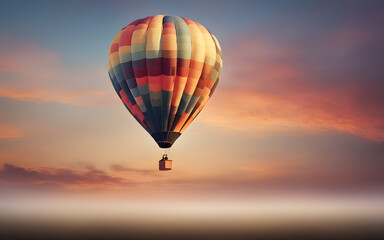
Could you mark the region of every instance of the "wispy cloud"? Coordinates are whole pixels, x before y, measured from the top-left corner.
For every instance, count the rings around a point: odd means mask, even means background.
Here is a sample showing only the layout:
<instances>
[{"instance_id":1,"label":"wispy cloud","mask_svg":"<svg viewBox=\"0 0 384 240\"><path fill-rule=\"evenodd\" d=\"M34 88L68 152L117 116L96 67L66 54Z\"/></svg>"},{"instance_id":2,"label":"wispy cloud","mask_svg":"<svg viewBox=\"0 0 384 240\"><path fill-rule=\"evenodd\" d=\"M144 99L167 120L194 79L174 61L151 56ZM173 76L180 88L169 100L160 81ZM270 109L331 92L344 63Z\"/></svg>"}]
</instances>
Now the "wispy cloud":
<instances>
[{"instance_id":1,"label":"wispy cloud","mask_svg":"<svg viewBox=\"0 0 384 240\"><path fill-rule=\"evenodd\" d=\"M157 180L157 178L162 176L156 175L157 171L152 170L128 168L121 165L112 165L111 168L112 172L104 171L88 165L75 170L66 168L53 168L49 167L29 168L5 163L0 170L0 182L4 182L10 184L51 184L72 188L74 187L89 188L108 186L123 187L129 187L136 184L148 184Z\"/></svg>"},{"instance_id":2,"label":"wispy cloud","mask_svg":"<svg viewBox=\"0 0 384 240\"><path fill-rule=\"evenodd\" d=\"M14 139L23 137L24 135L22 131L22 130L17 127L10 124L8 124L0 123L0 140L3 139Z\"/></svg>"},{"instance_id":3,"label":"wispy cloud","mask_svg":"<svg viewBox=\"0 0 384 240\"><path fill-rule=\"evenodd\" d=\"M35 184L51 183L65 185L76 185L80 186L85 185L96 185L115 184L122 183L123 180L120 178L111 176L102 171L98 170L72 171L74 170L66 169L43 168L41 169L30 169L17 166L10 164L4 164L2 169L0 169L0 181L11 183L37 183Z\"/></svg>"},{"instance_id":4,"label":"wispy cloud","mask_svg":"<svg viewBox=\"0 0 384 240\"><path fill-rule=\"evenodd\" d=\"M19 101L42 102L57 102L77 106L101 105L108 104L112 102L111 94L97 89L86 89L72 90L50 89L44 89L44 88L32 90L30 89L19 89L5 88L0 90L0 97L4 97L14 99Z\"/></svg>"},{"instance_id":5,"label":"wispy cloud","mask_svg":"<svg viewBox=\"0 0 384 240\"><path fill-rule=\"evenodd\" d=\"M131 173L135 174L148 175L158 175L156 174L158 171L153 170L139 169L129 168L121 165L115 164L111 166L111 168L112 170L118 172Z\"/></svg>"},{"instance_id":6,"label":"wispy cloud","mask_svg":"<svg viewBox=\"0 0 384 240\"><path fill-rule=\"evenodd\" d=\"M4 36L0 43L0 83L1 81L0 97L5 97L15 99L21 101L46 102L58 102L66 104L82 106L85 105L93 105L108 104L118 100L114 97L112 87L108 87L108 78L106 70L103 66L97 66L91 63L79 70L70 66L63 61L57 52L42 47L34 43L14 37Z\"/></svg>"},{"instance_id":7,"label":"wispy cloud","mask_svg":"<svg viewBox=\"0 0 384 240\"><path fill-rule=\"evenodd\" d=\"M224 53L225 65L222 84L215 93L215 104L209 105L210 114L205 114L201 119L209 124L232 129L248 131L279 129L288 127L306 128L311 131L334 130L355 134L377 141L384 141L384 84L383 80L384 74L382 67L378 63L384 60L382 56L377 50L378 46L384 47L381 41L384 32L362 26L345 26L339 29L333 29L328 32L315 33L284 40L280 39L277 33L267 31L240 37L234 40Z\"/></svg>"},{"instance_id":8,"label":"wispy cloud","mask_svg":"<svg viewBox=\"0 0 384 240\"><path fill-rule=\"evenodd\" d=\"M337 164L325 164L320 161L315 163L304 158L283 158L267 159L257 164L242 164L232 170L231 175L216 177L195 177L188 174L171 174L167 177L154 174L154 171L128 168L118 165L112 165L113 173L93 168L87 168L75 170L59 168L28 168L5 163L0 171L0 188L2 183L6 186L12 186L16 189L29 186L33 189L38 189L48 191L63 189L80 191L97 190L97 192L108 192L112 194L129 195L135 190L134 197L149 196L173 196L190 198L190 196L201 197L213 195L218 196L231 194L245 197L253 196L254 194L279 192L284 191L311 193L332 192L347 193L351 192L372 191L383 192L382 163L374 162L376 169L369 166L363 167L359 164L348 165L348 171Z\"/></svg>"}]
</instances>

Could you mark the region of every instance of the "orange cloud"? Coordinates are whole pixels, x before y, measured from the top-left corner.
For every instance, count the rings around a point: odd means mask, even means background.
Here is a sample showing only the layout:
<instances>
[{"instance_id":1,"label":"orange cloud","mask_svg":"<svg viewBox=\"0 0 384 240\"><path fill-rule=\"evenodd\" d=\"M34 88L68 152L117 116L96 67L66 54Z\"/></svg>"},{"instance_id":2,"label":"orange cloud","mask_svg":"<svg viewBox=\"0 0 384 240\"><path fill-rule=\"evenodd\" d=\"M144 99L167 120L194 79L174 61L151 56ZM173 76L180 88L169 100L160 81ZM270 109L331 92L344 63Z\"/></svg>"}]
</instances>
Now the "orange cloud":
<instances>
[{"instance_id":1,"label":"orange cloud","mask_svg":"<svg viewBox=\"0 0 384 240\"><path fill-rule=\"evenodd\" d=\"M71 90L63 91L59 89L58 90L46 89L38 89L34 90L28 89L20 89L4 88L0 90L0 97L4 97L14 99L19 101L42 102L57 102L77 106L88 106L108 104L115 101L111 98L112 93L107 93L101 90L95 89Z\"/></svg>"},{"instance_id":2,"label":"orange cloud","mask_svg":"<svg viewBox=\"0 0 384 240\"><path fill-rule=\"evenodd\" d=\"M6 124L4 124L0 123L0 139L10 139L19 138L24 136L23 132L18 128L12 125Z\"/></svg>"},{"instance_id":3,"label":"orange cloud","mask_svg":"<svg viewBox=\"0 0 384 240\"><path fill-rule=\"evenodd\" d=\"M123 179L111 176L99 170L95 170L75 171L68 169L54 169L50 168L40 169L27 169L22 167L16 166L9 164L4 164L2 169L0 169L0 181L11 183L34 183L38 184L45 183L51 183L63 185L72 185L83 186L96 185L113 184L122 183Z\"/></svg>"},{"instance_id":4,"label":"orange cloud","mask_svg":"<svg viewBox=\"0 0 384 240\"><path fill-rule=\"evenodd\" d=\"M113 96L113 88L109 85L107 71L102 67L90 64L80 70L70 67L62 61L59 54L31 42L12 37L6 37L0 49L2 53L0 56L0 76L2 79L2 86L0 90L0 97L12 98L21 101L46 102L58 102L66 104L82 106L85 105L92 105L109 104L117 100Z\"/></svg>"},{"instance_id":5,"label":"orange cloud","mask_svg":"<svg viewBox=\"0 0 384 240\"><path fill-rule=\"evenodd\" d=\"M5 163L0 170L0 188L15 189L24 189L26 185L34 189L47 190L62 189L73 190L77 193L93 191L97 193L135 197L152 196L190 199L192 197L200 197L228 195L250 196L257 193L290 190L299 191L341 191L374 189L382 191L382 163L378 161L375 168L353 164L348 165L348 171L345 171L345 167L320 161L314 163L303 158L297 158L291 157L289 162L285 156L280 158L265 159L257 164L241 165L231 170L231 174L218 177L193 177L187 174L177 174L167 173L168 178L156 171L135 169L129 168L119 165L112 165L113 172L108 172L89 167L75 170L63 168L28 168ZM132 195L133 188L135 193Z\"/></svg>"},{"instance_id":6,"label":"orange cloud","mask_svg":"<svg viewBox=\"0 0 384 240\"><path fill-rule=\"evenodd\" d=\"M325 35L320 38L299 39L289 42L278 41L278 37L262 33L256 36L245 36L239 39L224 52L225 65L223 79L214 96L212 103L208 105L209 113L200 115L199 119L211 125L234 130L242 130L253 134L264 131L277 131L291 129L295 130L304 128L310 131L334 130L359 135L377 141L384 141L384 85L381 67L373 60L377 57L377 50L368 48L376 36L371 32L365 32L360 28L337 33ZM359 58L359 55L372 56L373 61L369 61ZM355 40L346 41L346 37L356 36ZM345 39L343 46L339 43Z\"/></svg>"},{"instance_id":7,"label":"orange cloud","mask_svg":"<svg viewBox=\"0 0 384 240\"><path fill-rule=\"evenodd\" d=\"M209 107L210 114L206 114L200 118L202 121L211 125L236 130L251 132L267 130L270 131L277 131L292 128L296 129L305 128L315 131L334 130L360 135L376 141L384 141L384 115L380 106L372 106L365 108L357 103L360 96L353 96L354 89L349 91L337 89L327 92L310 92L307 94L301 94L294 91L284 96L280 96L271 94L259 93L250 90L242 89L223 89L217 92L215 103Z\"/></svg>"},{"instance_id":8,"label":"orange cloud","mask_svg":"<svg viewBox=\"0 0 384 240\"><path fill-rule=\"evenodd\" d=\"M3 73L14 74L24 78L36 80L39 79L39 82L47 82L54 78L57 78L63 72L57 71L60 64L60 60L59 56L56 52L48 50L31 42L26 41L15 37L5 36L4 37L1 48L0 65L0 72Z\"/></svg>"},{"instance_id":9,"label":"orange cloud","mask_svg":"<svg viewBox=\"0 0 384 240\"><path fill-rule=\"evenodd\" d=\"M112 165L111 168L113 171L127 173L132 173L146 175L157 175L158 171L154 170L137 169L125 167L125 166L114 164L116 165Z\"/></svg>"},{"instance_id":10,"label":"orange cloud","mask_svg":"<svg viewBox=\"0 0 384 240\"><path fill-rule=\"evenodd\" d=\"M4 164L2 169L0 169L0 182L19 184L54 184L71 188L81 188L100 187L108 185L110 187L114 186L117 187L125 187L137 184L145 183L147 184L157 180L151 179L151 177L162 177L156 174L158 171L151 170L130 168L119 165L112 165L110 169L114 171L110 173L95 168L87 166L81 169L74 170L65 168L50 168L46 167L34 168L27 168L10 164Z\"/></svg>"}]
</instances>

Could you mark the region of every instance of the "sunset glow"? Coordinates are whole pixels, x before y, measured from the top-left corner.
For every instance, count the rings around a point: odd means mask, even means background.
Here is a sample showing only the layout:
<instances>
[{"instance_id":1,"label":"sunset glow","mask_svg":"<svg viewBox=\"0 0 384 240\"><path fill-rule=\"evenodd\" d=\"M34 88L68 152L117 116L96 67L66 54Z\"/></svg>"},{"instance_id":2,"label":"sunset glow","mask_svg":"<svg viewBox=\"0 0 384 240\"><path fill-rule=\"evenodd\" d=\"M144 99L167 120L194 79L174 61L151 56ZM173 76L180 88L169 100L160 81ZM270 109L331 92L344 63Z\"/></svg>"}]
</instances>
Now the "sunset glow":
<instances>
[{"instance_id":1,"label":"sunset glow","mask_svg":"<svg viewBox=\"0 0 384 240\"><path fill-rule=\"evenodd\" d=\"M310 226L350 226L364 218L364 223L372 227L384 223L384 67L384 3L379 1L196 1L185 3L174 1L143 1L80 2L17 1L4 3L0 11L0 225L18 227L20 222L43 225L51 220L58 227L76 227L75 220L86 226L104 225L123 229L127 226L134 226L141 231L146 222L159 232L172 226L177 230L189 229L188 236L201 232L239 231L234 226L245 231L272 232L276 229L295 229L308 219ZM152 138L134 119L117 96L108 75L107 53L114 36L125 26L137 19L158 14L182 16L199 22L216 36L222 48L223 71L215 93L202 111L177 140L168 154L173 163L173 171L158 172L158 163L163 153Z\"/></svg>"}]
</instances>

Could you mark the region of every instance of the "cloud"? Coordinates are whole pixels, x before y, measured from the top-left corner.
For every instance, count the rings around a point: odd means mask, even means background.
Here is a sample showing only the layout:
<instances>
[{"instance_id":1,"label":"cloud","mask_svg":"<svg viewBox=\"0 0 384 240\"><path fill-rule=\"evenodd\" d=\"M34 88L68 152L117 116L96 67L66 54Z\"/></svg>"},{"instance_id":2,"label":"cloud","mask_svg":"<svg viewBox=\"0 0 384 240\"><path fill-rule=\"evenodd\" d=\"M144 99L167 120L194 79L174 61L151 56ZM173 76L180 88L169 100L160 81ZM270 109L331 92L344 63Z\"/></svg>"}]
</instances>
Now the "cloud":
<instances>
[{"instance_id":1,"label":"cloud","mask_svg":"<svg viewBox=\"0 0 384 240\"><path fill-rule=\"evenodd\" d=\"M111 196L117 195L135 197L152 196L172 198L196 198L214 196L251 197L258 194L291 193L348 193L370 191L382 193L384 180L382 173L383 165L380 161L375 161L365 166L360 163L326 164L319 160L314 162L304 158L296 157L276 157L260 161L256 164L242 164L232 169L230 174L211 177L193 176L189 174L177 174L168 173L167 177L158 175L151 170L142 170L127 168L120 165L112 165L113 172L109 173L90 167L78 170L55 168L28 168L5 163L0 171L0 189L16 190L27 189L34 191L53 192L65 190L77 193L107 193Z\"/></svg>"},{"instance_id":2,"label":"cloud","mask_svg":"<svg viewBox=\"0 0 384 240\"><path fill-rule=\"evenodd\" d=\"M313 131L334 130L363 136L375 141L384 141L384 69L378 64L384 61L383 54L376 50L384 48L384 44L381 40L384 35L383 31L362 26L350 25L331 30L327 32L298 34L290 39L279 38L279 31L272 32L268 31L245 35L234 39L223 48L225 64L222 81L215 94L214 99L215 104L209 105L209 114L202 115L199 119L211 125L218 126L233 130L242 130L253 133L263 130L298 128L304 128ZM286 27L283 23L281 28Z\"/></svg>"},{"instance_id":3,"label":"cloud","mask_svg":"<svg viewBox=\"0 0 384 240\"><path fill-rule=\"evenodd\" d=\"M4 97L14 99L19 101L38 102L57 102L77 106L85 106L102 105L111 103L111 95L101 90L93 89L87 89L71 90L65 91L58 89L57 90L51 89L38 89L34 90L28 89L19 89L5 88L0 90L0 97Z\"/></svg>"},{"instance_id":4,"label":"cloud","mask_svg":"<svg viewBox=\"0 0 384 240\"><path fill-rule=\"evenodd\" d=\"M303 94L292 92L286 94L285 96L265 93L255 93L254 91L243 89L223 89L217 93L215 105L210 106L210 114L202 116L202 121L211 125L222 127L232 130L239 131L244 131L249 133L266 130L271 131L280 131L291 128L296 129L305 128L311 131L316 131L335 130L359 135L377 141L384 141L384 110L378 103L368 104L361 102L362 98L370 93L374 93L376 89L367 89L364 85L363 87L350 90L338 89L334 88L327 91L313 91ZM375 101L373 95L371 101Z\"/></svg>"},{"instance_id":5,"label":"cloud","mask_svg":"<svg viewBox=\"0 0 384 240\"><path fill-rule=\"evenodd\" d=\"M106 68L90 63L81 69L75 68L65 64L57 52L44 48L34 43L14 37L4 35L0 43L0 80L1 86L0 93L0 97L12 98L21 101L46 102L58 102L66 104L79 106L109 104L116 100L113 96L113 92L112 87L108 88L108 78Z\"/></svg>"},{"instance_id":6,"label":"cloud","mask_svg":"<svg viewBox=\"0 0 384 240\"><path fill-rule=\"evenodd\" d=\"M35 168L27 168L10 164L4 164L0 171L0 182L11 184L38 184L51 185L49 184L71 187L102 187L108 185L108 186L123 187L129 187L136 184L152 182L154 179L147 177L158 177L157 171L151 170L128 168L121 165L112 165L111 168L114 172L108 173L102 170L96 169L95 167L87 165L80 169L74 170L63 168L49 168L45 167Z\"/></svg>"},{"instance_id":7,"label":"cloud","mask_svg":"<svg viewBox=\"0 0 384 240\"><path fill-rule=\"evenodd\" d=\"M114 171L128 173L138 174L145 175L157 175L156 173L159 171L151 170L141 169L137 169L125 167L124 166L115 164L116 165L112 165L111 168Z\"/></svg>"},{"instance_id":8,"label":"cloud","mask_svg":"<svg viewBox=\"0 0 384 240\"><path fill-rule=\"evenodd\" d=\"M11 139L15 139L23 137L24 135L21 129L20 129L15 126L8 124L0 123L0 140Z\"/></svg>"},{"instance_id":9,"label":"cloud","mask_svg":"<svg viewBox=\"0 0 384 240\"><path fill-rule=\"evenodd\" d=\"M0 169L0 181L10 183L25 183L48 184L73 185L83 186L81 185L94 185L117 184L122 183L123 179L111 176L107 174L102 171L97 170L75 171L68 169L55 169L51 168L35 169L29 169L17 166L10 164L4 164L2 169Z\"/></svg>"}]
</instances>

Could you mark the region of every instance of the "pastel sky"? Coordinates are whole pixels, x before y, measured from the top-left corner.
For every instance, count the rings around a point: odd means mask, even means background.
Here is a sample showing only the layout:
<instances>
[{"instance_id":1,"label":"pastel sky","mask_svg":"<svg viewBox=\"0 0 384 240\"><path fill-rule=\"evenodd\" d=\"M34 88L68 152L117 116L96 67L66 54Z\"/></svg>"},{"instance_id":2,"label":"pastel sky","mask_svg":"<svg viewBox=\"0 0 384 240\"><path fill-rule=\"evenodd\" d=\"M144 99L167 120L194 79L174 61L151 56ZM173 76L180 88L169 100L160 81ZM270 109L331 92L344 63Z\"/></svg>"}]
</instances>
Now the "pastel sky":
<instances>
[{"instance_id":1,"label":"pastel sky","mask_svg":"<svg viewBox=\"0 0 384 240\"><path fill-rule=\"evenodd\" d=\"M384 3L379 1L238 1L10 1L3 3L0 13L0 193L9 194L17 190L71 194L94 193L106 196L125 196L132 199L183 198L187 199L214 198L253 198L266 195L315 194L327 195L350 194L384 194ZM174 161L174 170L167 172L157 172L157 165L162 153L153 140L126 110L116 95L107 74L107 53L110 42L120 29L136 19L156 14L166 14L187 17L200 23L216 35L222 46L224 67L221 82L211 100L199 116L176 142L169 154Z\"/></svg>"}]
</instances>

